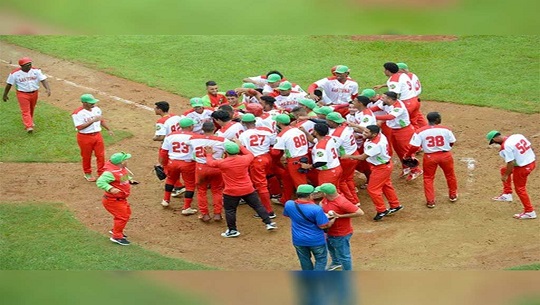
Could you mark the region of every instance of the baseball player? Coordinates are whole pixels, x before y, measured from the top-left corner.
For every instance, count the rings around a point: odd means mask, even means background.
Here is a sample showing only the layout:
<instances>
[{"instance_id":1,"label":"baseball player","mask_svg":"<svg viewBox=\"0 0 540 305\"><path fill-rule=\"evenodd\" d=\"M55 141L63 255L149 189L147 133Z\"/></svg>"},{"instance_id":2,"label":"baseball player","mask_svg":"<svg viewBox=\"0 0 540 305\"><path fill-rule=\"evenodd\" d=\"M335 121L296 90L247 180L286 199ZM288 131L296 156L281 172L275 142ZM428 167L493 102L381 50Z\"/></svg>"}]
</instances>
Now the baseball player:
<instances>
[{"instance_id":1,"label":"baseball player","mask_svg":"<svg viewBox=\"0 0 540 305\"><path fill-rule=\"evenodd\" d=\"M184 116L192 119L195 123L193 130L194 133L203 134L202 127L204 122L212 122L212 118L211 116L214 111L210 108L204 107L204 104L201 98L196 97L190 99L190 104L192 109L184 112Z\"/></svg>"},{"instance_id":2,"label":"baseball player","mask_svg":"<svg viewBox=\"0 0 540 305\"><path fill-rule=\"evenodd\" d=\"M305 93L305 91L298 85L294 83L291 83L285 78L280 74L275 73L277 74L272 74L268 75L267 82L267 84L263 87L262 91L263 95L277 96L279 93L278 87L284 82L289 82L291 85L291 90L298 92Z\"/></svg>"},{"instance_id":3,"label":"baseball player","mask_svg":"<svg viewBox=\"0 0 540 305\"><path fill-rule=\"evenodd\" d=\"M247 113L242 118L242 123L246 130L239 136L239 140L243 146L253 154L254 158L249 168L249 172L251 180L258 193L262 204L268 213L270 218L275 218L276 216L272 208L270 194L268 189L267 176L271 173L272 159L270 152L271 145L274 145L276 141L276 136L271 129L264 127L256 127L256 119L254 115Z\"/></svg>"},{"instance_id":4,"label":"baseball player","mask_svg":"<svg viewBox=\"0 0 540 305\"><path fill-rule=\"evenodd\" d=\"M225 95L227 99L228 103L235 111L244 110L245 110L246 106L245 104L240 102L239 99L237 92L234 90L228 90Z\"/></svg>"},{"instance_id":5,"label":"baseball player","mask_svg":"<svg viewBox=\"0 0 540 305\"><path fill-rule=\"evenodd\" d=\"M236 122L231 120L231 114L223 110L218 110L213 112L211 116L216 124L220 126L220 129L216 133L216 135L231 140L239 137L244 130L244 128L241 123Z\"/></svg>"},{"instance_id":6,"label":"baseball player","mask_svg":"<svg viewBox=\"0 0 540 305\"><path fill-rule=\"evenodd\" d=\"M300 100L299 101L299 106L303 107L305 110L307 114L307 116L314 117L317 115L313 112L313 109L317 107L317 106L316 102L310 99L302 99Z\"/></svg>"},{"instance_id":7,"label":"baseball player","mask_svg":"<svg viewBox=\"0 0 540 305\"><path fill-rule=\"evenodd\" d=\"M28 57L23 57L18 62L21 67L12 71L7 78L6 84L3 95L3 100L5 103L9 99L8 94L12 86L15 86L17 91L16 95L18 100L22 116L22 120L26 130L29 133L33 133L35 125L33 120L34 112L38 98L39 83L42 83L46 90L47 96L51 96L51 90L46 77L39 68L32 67L32 60Z\"/></svg>"},{"instance_id":8,"label":"baseball player","mask_svg":"<svg viewBox=\"0 0 540 305\"><path fill-rule=\"evenodd\" d=\"M425 197L426 197L426 206L429 208L435 208L435 193L433 185L436 171L439 165L444 173L446 179L449 192L449 201L454 202L458 200L457 186L457 179L454 170L454 162L451 150L456 140L455 136L450 129L441 125L441 115L437 112L431 112L427 114L427 118L429 125L416 130L410 142L410 149L406 155L412 158L421 147L424 151L423 162L422 162L424 174L423 176Z\"/></svg>"},{"instance_id":9,"label":"baseball player","mask_svg":"<svg viewBox=\"0 0 540 305\"><path fill-rule=\"evenodd\" d=\"M508 136L504 136L499 131L493 130L486 135L490 145L496 143L501 145L499 154L507 164L501 168L501 179L503 183L503 193L499 196L492 198L496 201L512 201L512 189L511 185L513 176L515 190L522 203L524 210L522 213L515 214L514 218L522 220L525 219L535 219L537 216L526 189L527 179L530 174L536 167L536 157L531 145L530 141L520 134L515 134Z\"/></svg>"},{"instance_id":10,"label":"baseball player","mask_svg":"<svg viewBox=\"0 0 540 305\"><path fill-rule=\"evenodd\" d=\"M78 108L72 113L72 117L77 133L77 142L79 146L81 154L84 177L88 182L95 182L96 178L92 176L91 159L93 152L96 159L98 176L102 175L105 162L105 153L104 142L101 133L102 126L112 137L114 134L103 119L101 109L95 105L99 100L95 99L92 94L83 94L80 99L82 103L82 106Z\"/></svg>"},{"instance_id":11,"label":"baseball player","mask_svg":"<svg viewBox=\"0 0 540 305\"><path fill-rule=\"evenodd\" d=\"M370 104L372 104L371 100L366 96L360 94L353 102L353 106L357 111L355 114L353 122L347 124L355 130L355 136L359 154L364 154L364 138L362 133L365 131L367 126L372 125L377 125L376 115L368 108ZM366 176L367 181L369 181L369 177L371 172L369 163L365 160L359 160L355 169L362 173ZM391 148L389 145L389 151ZM387 124L382 124L385 126Z\"/></svg>"},{"instance_id":12,"label":"baseball player","mask_svg":"<svg viewBox=\"0 0 540 305\"><path fill-rule=\"evenodd\" d=\"M283 78L283 74L276 70L271 70L273 71L269 71L266 75L262 75L251 77L244 78L243 81L245 83L250 83L256 86L255 87L254 89L256 88L263 89L265 85L269 84L268 83L268 77L273 74L277 75L278 79L278 81L282 79ZM275 75L273 78L276 79ZM275 79L274 82L276 81Z\"/></svg>"},{"instance_id":13,"label":"baseball player","mask_svg":"<svg viewBox=\"0 0 540 305\"><path fill-rule=\"evenodd\" d=\"M128 245L130 244L123 232L126 225L130 218L131 214L130 206L127 200L130 194L132 184L138 184L138 182L132 179L132 174L127 168L127 160L131 158L131 154L122 152L113 154L104 167L104 173L97 179L96 183L97 187L105 191L102 201L104 207L114 218L114 225L113 225L111 241L120 245Z\"/></svg>"},{"instance_id":14,"label":"baseball player","mask_svg":"<svg viewBox=\"0 0 540 305\"><path fill-rule=\"evenodd\" d=\"M376 125L369 125L363 133L366 140L364 144L364 153L359 156L350 156L346 155L341 158L350 158L360 160L367 160L371 166L371 173L367 188L368 193L372 200L376 208L377 213L374 218L375 221L379 221L384 217L397 212L404 207L400 204L394 188L391 181L391 177L393 164L389 153L388 142L385 136L380 132L380 128ZM391 208L387 209L383 197L383 193L386 198Z\"/></svg>"},{"instance_id":15,"label":"baseball player","mask_svg":"<svg viewBox=\"0 0 540 305\"><path fill-rule=\"evenodd\" d=\"M206 156L204 148L208 146L213 148L213 158L220 159L223 157L225 149L224 148L225 138L214 135L214 124L211 122L204 122L202 128L204 135L195 135L191 137L187 144L191 146L193 150L194 159L196 163L195 175L195 179L197 190L197 198L200 214L199 218L204 222L209 222L212 218L209 214L207 195L208 185L210 185L210 189L213 201L213 220L218 221L222 220L223 198L222 199L223 183L222 174L219 169L206 165Z\"/></svg>"},{"instance_id":16,"label":"baseball player","mask_svg":"<svg viewBox=\"0 0 540 305\"><path fill-rule=\"evenodd\" d=\"M406 83L407 87L414 86L415 96L418 102L418 109L417 116L412 119L413 126L419 126L426 125L425 119L423 117L420 109L421 105L419 96L422 91L422 86L420 81L417 75L409 71L408 65L404 63L396 63L399 69L399 73L405 74L409 79Z\"/></svg>"},{"instance_id":17,"label":"baseball player","mask_svg":"<svg viewBox=\"0 0 540 305\"><path fill-rule=\"evenodd\" d=\"M299 101L305 98L306 95L305 92L300 92L292 89L292 84L287 81L283 81L278 87L279 95L275 95L275 107L279 110L290 112L291 110L299 105Z\"/></svg>"},{"instance_id":18,"label":"baseball player","mask_svg":"<svg viewBox=\"0 0 540 305\"><path fill-rule=\"evenodd\" d=\"M367 107L371 109L376 109L378 107L383 105L382 95L377 94L374 89L364 89L360 95L369 98L370 102ZM377 124L381 129L382 133L388 138L386 139L391 139L391 135L392 129L383 121L378 121ZM381 115L385 115L386 111L379 109L373 112L375 116ZM392 147L391 142L389 142L390 148L391 153L393 149Z\"/></svg>"},{"instance_id":19,"label":"baseball player","mask_svg":"<svg viewBox=\"0 0 540 305\"><path fill-rule=\"evenodd\" d=\"M358 83L349 77L350 69L346 66L340 65L335 68L335 76L328 77L315 82L309 86L308 90L310 98L318 102L321 102L325 105L336 104L334 105L347 104L355 98L358 94ZM314 93L317 88L321 88L324 94L322 99ZM347 114L348 108L344 108L339 112L344 116Z\"/></svg>"},{"instance_id":20,"label":"baseball player","mask_svg":"<svg viewBox=\"0 0 540 305\"><path fill-rule=\"evenodd\" d=\"M243 83L241 88L236 88L235 91L239 94L241 94L241 97L242 103L247 104L245 105L252 103L260 104L260 97L262 97L262 93L256 90L257 88L255 84L251 83L247 82L249 83Z\"/></svg>"},{"instance_id":21,"label":"baseball player","mask_svg":"<svg viewBox=\"0 0 540 305\"><path fill-rule=\"evenodd\" d=\"M208 81L207 83L206 81L206 86L207 94L201 98L205 107L210 107L214 108L218 107L223 104L227 104L227 98L222 94L224 93L219 92L219 88L216 82L214 81Z\"/></svg>"},{"instance_id":22,"label":"baseball player","mask_svg":"<svg viewBox=\"0 0 540 305\"><path fill-rule=\"evenodd\" d=\"M195 122L190 118L184 118L180 120L180 131L174 132L165 137L161 149L159 157L159 162L167 171L167 177L165 183L165 191L161 204L164 208L169 206L172 191L175 183L182 175L185 185L184 205L181 213L186 216L196 214L197 210L191 207L192 200L194 195L195 185L195 163L192 159L193 153L193 147L188 144L188 141L195 135L192 131Z\"/></svg>"}]
</instances>

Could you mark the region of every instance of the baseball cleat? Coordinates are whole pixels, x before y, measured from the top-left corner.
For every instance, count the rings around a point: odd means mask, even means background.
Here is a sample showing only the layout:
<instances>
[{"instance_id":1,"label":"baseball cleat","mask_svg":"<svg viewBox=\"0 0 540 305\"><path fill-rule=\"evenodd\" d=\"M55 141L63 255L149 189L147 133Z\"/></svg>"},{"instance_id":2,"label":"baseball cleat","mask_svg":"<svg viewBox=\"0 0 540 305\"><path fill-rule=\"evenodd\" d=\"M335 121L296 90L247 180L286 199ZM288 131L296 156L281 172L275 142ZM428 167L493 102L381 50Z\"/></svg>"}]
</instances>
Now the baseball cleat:
<instances>
[{"instance_id":1,"label":"baseball cleat","mask_svg":"<svg viewBox=\"0 0 540 305\"><path fill-rule=\"evenodd\" d=\"M266 224L266 229L269 230L274 230L278 228L276 223L274 222L269 223L271 224Z\"/></svg>"},{"instance_id":2,"label":"baseball cleat","mask_svg":"<svg viewBox=\"0 0 540 305\"><path fill-rule=\"evenodd\" d=\"M388 210L387 210L383 212L378 212L373 219L376 221L378 221L382 219L382 218L388 214Z\"/></svg>"},{"instance_id":3,"label":"baseball cleat","mask_svg":"<svg viewBox=\"0 0 540 305\"><path fill-rule=\"evenodd\" d=\"M423 170L418 170L420 171L410 172L406 179L406 181L411 181L417 178L423 174Z\"/></svg>"},{"instance_id":4,"label":"baseball cleat","mask_svg":"<svg viewBox=\"0 0 540 305\"><path fill-rule=\"evenodd\" d=\"M209 222L212 218L211 219L210 215L206 214L202 215L199 215L198 219L199 219L204 222Z\"/></svg>"},{"instance_id":5,"label":"baseball cleat","mask_svg":"<svg viewBox=\"0 0 540 305\"><path fill-rule=\"evenodd\" d=\"M110 239L111 241L120 245L126 246L131 244L130 243L126 238L116 239L111 237Z\"/></svg>"},{"instance_id":6,"label":"baseball cleat","mask_svg":"<svg viewBox=\"0 0 540 305\"><path fill-rule=\"evenodd\" d=\"M428 208L434 208L435 206L435 202L427 202L426 205Z\"/></svg>"},{"instance_id":7,"label":"baseball cleat","mask_svg":"<svg viewBox=\"0 0 540 305\"><path fill-rule=\"evenodd\" d=\"M168 207L169 205L169 201L163 200L162 199L161 205L164 207Z\"/></svg>"},{"instance_id":8,"label":"baseball cleat","mask_svg":"<svg viewBox=\"0 0 540 305\"><path fill-rule=\"evenodd\" d=\"M384 216L387 216L395 213L403 209L403 206L399 205L401 206L395 207L397 208L392 208L388 209L386 215Z\"/></svg>"},{"instance_id":9,"label":"baseball cleat","mask_svg":"<svg viewBox=\"0 0 540 305\"><path fill-rule=\"evenodd\" d=\"M512 194L502 194L496 197L494 197L491 199L495 201L508 202L512 202L513 200Z\"/></svg>"},{"instance_id":10,"label":"baseball cleat","mask_svg":"<svg viewBox=\"0 0 540 305\"><path fill-rule=\"evenodd\" d=\"M34 130L31 126L30 128L28 128L26 129L27 133L32 134Z\"/></svg>"},{"instance_id":11,"label":"baseball cleat","mask_svg":"<svg viewBox=\"0 0 540 305\"><path fill-rule=\"evenodd\" d=\"M270 212L269 214L269 218L272 219L276 218L277 216L274 212ZM255 218L256 218L260 219L261 217L260 218L259 213L258 215L257 213L252 216Z\"/></svg>"},{"instance_id":12,"label":"baseball cleat","mask_svg":"<svg viewBox=\"0 0 540 305\"><path fill-rule=\"evenodd\" d=\"M513 217L517 219L523 220L524 219L533 219L537 218L535 211L531 211L533 212L525 212L517 214L514 214Z\"/></svg>"},{"instance_id":13,"label":"baseball cleat","mask_svg":"<svg viewBox=\"0 0 540 305\"><path fill-rule=\"evenodd\" d=\"M195 214L199 211L196 209L194 209L190 207L186 209L183 209L181 212L182 215L186 215L186 216Z\"/></svg>"},{"instance_id":14,"label":"baseball cleat","mask_svg":"<svg viewBox=\"0 0 540 305\"><path fill-rule=\"evenodd\" d=\"M456 202L458 199L458 195L456 194L457 195L449 196L449 201L452 202Z\"/></svg>"},{"instance_id":15,"label":"baseball cleat","mask_svg":"<svg viewBox=\"0 0 540 305\"><path fill-rule=\"evenodd\" d=\"M411 169L409 168L405 168L402 170L402 174L401 172L400 178L404 178L408 176L411 172Z\"/></svg>"},{"instance_id":16,"label":"baseball cleat","mask_svg":"<svg viewBox=\"0 0 540 305\"><path fill-rule=\"evenodd\" d=\"M227 238L236 237L240 235L240 232L236 230L232 230L228 229L223 233L221 233L221 236Z\"/></svg>"},{"instance_id":17,"label":"baseball cleat","mask_svg":"<svg viewBox=\"0 0 540 305\"><path fill-rule=\"evenodd\" d=\"M185 187L180 187L182 188L174 188L172 193L171 194L172 197L178 197L185 193Z\"/></svg>"},{"instance_id":18,"label":"baseball cleat","mask_svg":"<svg viewBox=\"0 0 540 305\"><path fill-rule=\"evenodd\" d=\"M278 205L283 205L281 206L285 205L279 200L281 199L275 198L271 198L271 202Z\"/></svg>"},{"instance_id":19,"label":"baseball cleat","mask_svg":"<svg viewBox=\"0 0 540 305\"><path fill-rule=\"evenodd\" d=\"M326 268L326 271L333 271L342 270L342 265L336 264L332 264Z\"/></svg>"},{"instance_id":20,"label":"baseball cleat","mask_svg":"<svg viewBox=\"0 0 540 305\"><path fill-rule=\"evenodd\" d=\"M112 230L111 230L108 232L111 236L113 234ZM127 235L123 234L123 237L125 238L129 237Z\"/></svg>"}]
</instances>

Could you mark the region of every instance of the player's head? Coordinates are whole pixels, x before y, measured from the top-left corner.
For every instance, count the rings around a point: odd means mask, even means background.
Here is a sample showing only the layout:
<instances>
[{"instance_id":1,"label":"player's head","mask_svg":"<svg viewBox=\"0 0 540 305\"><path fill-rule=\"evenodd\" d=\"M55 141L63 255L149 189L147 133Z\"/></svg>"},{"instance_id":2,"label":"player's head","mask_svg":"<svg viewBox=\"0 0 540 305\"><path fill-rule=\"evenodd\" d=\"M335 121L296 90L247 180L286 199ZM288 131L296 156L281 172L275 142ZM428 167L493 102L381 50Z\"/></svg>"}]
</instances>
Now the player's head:
<instances>
[{"instance_id":1,"label":"player's head","mask_svg":"<svg viewBox=\"0 0 540 305\"><path fill-rule=\"evenodd\" d=\"M232 106L228 105L222 105L218 107L218 110L222 110L228 112L231 118L231 120L234 116L234 108L233 110Z\"/></svg>"},{"instance_id":2,"label":"player's head","mask_svg":"<svg viewBox=\"0 0 540 305\"><path fill-rule=\"evenodd\" d=\"M361 96L357 96L353 101L353 103L354 107L360 110L364 110L368 105L371 101L368 97L360 95Z\"/></svg>"},{"instance_id":3,"label":"player's head","mask_svg":"<svg viewBox=\"0 0 540 305\"><path fill-rule=\"evenodd\" d=\"M168 113L170 106L168 102L164 101L160 101L155 103L155 114L157 115L161 115L167 113Z\"/></svg>"},{"instance_id":4,"label":"player's head","mask_svg":"<svg viewBox=\"0 0 540 305\"><path fill-rule=\"evenodd\" d=\"M273 89L277 88L279 85L283 77L279 74L274 73L268 75L267 78L268 85Z\"/></svg>"},{"instance_id":5,"label":"player's head","mask_svg":"<svg viewBox=\"0 0 540 305\"><path fill-rule=\"evenodd\" d=\"M276 100L274 97L268 96L263 96L262 95L261 100L263 103L264 111L269 111L273 109L274 109L274 107Z\"/></svg>"},{"instance_id":6,"label":"player's head","mask_svg":"<svg viewBox=\"0 0 540 305\"><path fill-rule=\"evenodd\" d=\"M409 70L408 65L406 63L400 62L398 63L396 63L399 69L399 72L404 73L408 72Z\"/></svg>"},{"instance_id":7,"label":"player's head","mask_svg":"<svg viewBox=\"0 0 540 305\"><path fill-rule=\"evenodd\" d=\"M368 88L363 90L360 95L368 98L372 101L374 102L378 100L378 97L375 91L376 90L370 89Z\"/></svg>"},{"instance_id":8,"label":"player's head","mask_svg":"<svg viewBox=\"0 0 540 305\"><path fill-rule=\"evenodd\" d=\"M20 66L22 71L27 72L32 68L32 59L28 57L24 57L20 59L19 60L18 62Z\"/></svg>"},{"instance_id":9,"label":"player's head","mask_svg":"<svg viewBox=\"0 0 540 305\"><path fill-rule=\"evenodd\" d=\"M363 134L364 138L368 139L372 139L376 137L380 132L380 127L376 125L368 125L367 127L366 125L366 130L364 130L362 134Z\"/></svg>"},{"instance_id":10,"label":"player's head","mask_svg":"<svg viewBox=\"0 0 540 305\"><path fill-rule=\"evenodd\" d=\"M297 119L302 116L307 116L307 112L305 108L306 107L300 106L296 106L298 107L294 107L291 111L292 116L293 115L295 119Z\"/></svg>"},{"instance_id":11,"label":"player's head","mask_svg":"<svg viewBox=\"0 0 540 305\"><path fill-rule=\"evenodd\" d=\"M346 121L339 112L331 112L326 116L326 120L327 124L330 128L336 128Z\"/></svg>"},{"instance_id":12,"label":"player's head","mask_svg":"<svg viewBox=\"0 0 540 305\"><path fill-rule=\"evenodd\" d=\"M84 94L80 97L83 107L83 108L88 110L94 107L95 105L99 100L95 98L94 97L92 94Z\"/></svg>"},{"instance_id":13,"label":"player's head","mask_svg":"<svg viewBox=\"0 0 540 305\"><path fill-rule=\"evenodd\" d=\"M338 65L336 68L335 72L334 72L336 77L339 81L343 81L347 79L348 75L349 77L350 70L347 66L343 65Z\"/></svg>"},{"instance_id":14,"label":"player's head","mask_svg":"<svg viewBox=\"0 0 540 305\"><path fill-rule=\"evenodd\" d=\"M315 101L311 99L300 99L298 103L299 103L299 105L305 109L306 113L307 113L313 110L317 105Z\"/></svg>"},{"instance_id":15,"label":"player's head","mask_svg":"<svg viewBox=\"0 0 540 305\"><path fill-rule=\"evenodd\" d=\"M219 89L217 83L214 81L207 81L206 84L206 88L208 93L213 95L217 95Z\"/></svg>"},{"instance_id":16,"label":"player's head","mask_svg":"<svg viewBox=\"0 0 540 305\"><path fill-rule=\"evenodd\" d=\"M196 113L200 114L204 112L204 104L201 98L199 97L195 97L190 99L190 104L193 108Z\"/></svg>"},{"instance_id":17,"label":"player's head","mask_svg":"<svg viewBox=\"0 0 540 305\"><path fill-rule=\"evenodd\" d=\"M233 142L229 141L225 141L224 145L225 151L226 151L228 155L238 155L240 151L240 149L239 145Z\"/></svg>"},{"instance_id":18,"label":"player's head","mask_svg":"<svg viewBox=\"0 0 540 305\"><path fill-rule=\"evenodd\" d=\"M290 122L290 117L286 114L278 114L277 116L273 117L273 120L275 120L278 127L289 126L291 121Z\"/></svg>"},{"instance_id":19,"label":"player's head","mask_svg":"<svg viewBox=\"0 0 540 305\"><path fill-rule=\"evenodd\" d=\"M317 116L317 118L322 119L324 120L329 113L333 112L333 108L329 106L325 106L321 107L315 107L313 110L313 111Z\"/></svg>"},{"instance_id":20,"label":"player's head","mask_svg":"<svg viewBox=\"0 0 540 305\"><path fill-rule=\"evenodd\" d=\"M489 145L496 143L500 144L504 142L504 137L500 132L496 130L492 130L486 135L486 139L489 141Z\"/></svg>"},{"instance_id":21,"label":"player's head","mask_svg":"<svg viewBox=\"0 0 540 305\"><path fill-rule=\"evenodd\" d=\"M321 123L316 123L314 126L313 136L319 138L328 135L329 131L329 127L327 124Z\"/></svg>"},{"instance_id":22,"label":"player's head","mask_svg":"<svg viewBox=\"0 0 540 305\"><path fill-rule=\"evenodd\" d=\"M238 95L235 90L228 90L225 95L229 104L235 106L238 102Z\"/></svg>"},{"instance_id":23,"label":"player's head","mask_svg":"<svg viewBox=\"0 0 540 305\"><path fill-rule=\"evenodd\" d=\"M324 183L315 188L315 192L322 193L324 197L327 197L328 195L333 196L337 195L337 189L335 185L331 183Z\"/></svg>"},{"instance_id":24,"label":"player's head","mask_svg":"<svg viewBox=\"0 0 540 305\"><path fill-rule=\"evenodd\" d=\"M202 129L205 134L213 134L215 130L215 126L213 122L204 122L202 125Z\"/></svg>"},{"instance_id":25,"label":"player's head","mask_svg":"<svg viewBox=\"0 0 540 305\"><path fill-rule=\"evenodd\" d=\"M250 129L255 128L256 124L256 118L253 114L249 113L247 113L243 115L241 119L242 124L248 129Z\"/></svg>"},{"instance_id":26,"label":"player's head","mask_svg":"<svg viewBox=\"0 0 540 305\"><path fill-rule=\"evenodd\" d=\"M225 124L231 120L231 116L227 111L223 110L217 110L213 112L211 116L214 120L215 122L221 126L225 125Z\"/></svg>"},{"instance_id":27,"label":"player's head","mask_svg":"<svg viewBox=\"0 0 540 305\"><path fill-rule=\"evenodd\" d=\"M132 155L128 153L123 152L119 152L112 155L111 155L110 159L109 159L111 163L120 167L125 167L127 164L127 160L131 158Z\"/></svg>"},{"instance_id":28,"label":"player's head","mask_svg":"<svg viewBox=\"0 0 540 305\"><path fill-rule=\"evenodd\" d=\"M312 193L313 193L315 188L311 185L307 184L301 184L303 185L299 185L296 191L296 194L298 198L302 198L305 199L309 198Z\"/></svg>"},{"instance_id":29,"label":"player's head","mask_svg":"<svg viewBox=\"0 0 540 305\"><path fill-rule=\"evenodd\" d=\"M278 89L280 93L281 96L286 96L290 95L292 88L292 84L288 81L284 81L279 84Z\"/></svg>"},{"instance_id":30,"label":"player's head","mask_svg":"<svg viewBox=\"0 0 540 305\"><path fill-rule=\"evenodd\" d=\"M182 130L192 131L194 129L195 121L192 119L187 117L183 117L185 118L180 119L179 124Z\"/></svg>"},{"instance_id":31,"label":"player's head","mask_svg":"<svg viewBox=\"0 0 540 305\"><path fill-rule=\"evenodd\" d=\"M384 69L384 74L389 77L390 76L396 73L398 73L399 69L398 65L396 63L392 62L388 62L383 65Z\"/></svg>"},{"instance_id":32,"label":"player's head","mask_svg":"<svg viewBox=\"0 0 540 305\"><path fill-rule=\"evenodd\" d=\"M437 112L431 112L426 115L427 120L430 125L435 125L440 124L442 120L441 115Z\"/></svg>"},{"instance_id":33,"label":"player's head","mask_svg":"<svg viewBox=\"0 0 540 305\"><path fill-rule=\"evenodd\" d=\"M246 105L246 113L250 113L257 117L260 117L263 113L263 106L257 103L250 103Z\"/></svg>"},{"instance_id":34,"label":"player's head","mask_svg":"<svg viewBox=\"0 0 540 305\"><path fill-rule=\"evenodd\" d=\"M396 93L391 91L387 91L389 92L384 93L382 97L383 103L386 105L392 105L397 101L397 97L398 98Z\"/></svg>"},{"instance_id":35,"label":"player's head","mask_svg":"<svg viewBox=\"0 0 540 305\"><path fill-rule=\"evenodd\" d=\"M284 75L283 77L283 74L276 70L272 70L270 71L266 74L267 78L272 74L276 74L280 76L280 79L283 79Z\"/></svg>"}]
</instances>

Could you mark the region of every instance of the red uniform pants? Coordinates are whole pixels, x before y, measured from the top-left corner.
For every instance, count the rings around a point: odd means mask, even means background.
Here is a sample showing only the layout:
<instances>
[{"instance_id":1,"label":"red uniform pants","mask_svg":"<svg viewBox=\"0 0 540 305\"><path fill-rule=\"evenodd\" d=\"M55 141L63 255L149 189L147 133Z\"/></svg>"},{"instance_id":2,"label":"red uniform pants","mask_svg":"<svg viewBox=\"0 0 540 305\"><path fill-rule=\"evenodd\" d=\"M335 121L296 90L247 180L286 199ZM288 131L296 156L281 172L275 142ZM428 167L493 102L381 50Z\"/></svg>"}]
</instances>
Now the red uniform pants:
<instances>
[{"instance_id":1,"label":"red uniform pants","mask_svg":"<svg viewBox=\"0 0 540 305\"><path fill-rule=\"evenodd\" d=\"M401 205L400 204L394 188L391 181L392 167L392 162L381 165L373 166L371 168L371 173L367 188L367 191L373 202L375 206L378 213L383 212L387 210L384 200L383 195L386 197L391 208L395 208Z\"/></svg>"},{"instance_id":2,"label":"red uniform pants","mask_svg":"<svg viewBox=\"0 0 540 305\"><path fill-rule=\"evenodd\" d=\"M454 169L454 160L451 152L438 152L434 153L425 153L423 159L423 166L424 174L423 179L425 196L427 202L435 202L435 191L433 186L437 167L440 166L444 173L448 188L449 197L455 197L457 194L457 180Z\"/></svg>"},{"instance_id":3,"label":"red uniform pants","mask_svg":"<svg viewBox=\"0 0 540 305\"><path fill-rule=\"evenodd\" d=\"M318 175L317 179L318 181L318 185L320 185L324 183L332 183L341 194L342 192L340 189L340 181L343 171L340 165L336 167L331 169L321 170L316 169L313 171L316 171Z\"/></svg>"},{"instance_id":4,"label":"red uniform pants","mask_svg":"<svg viewBox=\"0 0 540 305\"><path fill-rule=\"evenodd\" d=\"M341 168L343 172L340 180L340 184L339 188L344 196L351 202L354 204L360 203L358 197L356 193L356 187L354 181L354 173L358 164L358 160L346 159L340 159ZM358 152L356 152L352 155L358 155Z\"/></svg>"},{"instance_id":5,"label":"red uniform pants","mask_svg":"<svg viewBox=\"0 0 540 305\"><path fill-rule=\"evenodd\" d=\"M195 173L197 192L197 200L200 212L204 215L209 214L207 194L208 184L210 184L210 187L213 204L213 214L221 214L223 207L223 194L222 192L224 187L221 170L217 168L212 168L206 164L196 163L196 169Z\"/></svg>"},{"instance_id":6,"label":"red uniform pants","mask_svg":"<svg viewBox=\"0 0 540 305\"><path fill-rule=\"evenodd\" d=\"M82 159L82 167L85 174L92 174L91 161L92 154L93 152L96 158L97 168L97 174L100 175L103 173L103 169L105 162L105 153L104 142L101 133L97 132L89 134L84 134L79 132L77 135L77 141L80 148L81 155Z\"/></svg>"},{"instance_id":7,"label":"red uniform pants","mask_svg":"<svg viewBox=\"0 0 540 305\"><path fill-rule=\"evenodd\" d=\"M35 92L29 93L19 91L18 90L16 94L18 101L22 117L23 123L26 129L34 127L33 117L34 115L34 110L37 103L38 95L37 89Z\"/></svg>"},{"instance_id":8,"label":"red uniform pants","mask_svg":"<svg viewBox=\"0 0 540 305\"><path fill-rule=\"evenodd\" d=\"M195 188L195 178L196 162L189 162L181 160L169 160L169 164L167 166L167 177L165 183L167 185L174 185L182 175L184 181L186 192L194 192ZM191 207L192 198L184 197L184 209ZM171 196L171 191L165 190L164 200L169 201Z\"/></svg>"},{"instance_id":9,"label":"red uniform pants","mask_svg":"<svg viewBox=\"0 0 540 305\"><path fill-rule=\"evenodd\" d=\"M109 197L105 195L102 200L102 203L104 207L109 213L113 215L113 227L112 231L113 233L112 237L116 239L122 239L124 235L123 231L131 215L131 211L130 206L126 198L121 198Z\"/></svg>"},{"instance_id":10,"label":"red uniform pants","mask_svg":"<svg viewBox=\"0 0 540 305\"><path fill-rule=\"evenodd\" d=\"M536 166L536 162L534 161L527 165L519 167L515 166L511 174L508 178L503 184L503 194L512 194L512 187L511 185L513 176L514 186L517 194L521 201L524 208L524 212L528 213L534 211L531 201L526 188L527 179L530 173L534 170ZM506 166L501 168L501 176L506 172Z\"/></svg>"},{"instance_id":11,"label":"red uniform pants","mask_svg":"<svg viewBox=\"0 0 540 305\"><path fill-rule=\"evenodd\" d=\"M427 125L427 123L422 114L420 110L421 105L417 97L401 101L405 104L405 105L410 117L411 123L414 127L416 129L418 129Z\"/></svg>"},{"instance_id":12,"label":"red uniform pants","mask_svg":"<svg viewBox=\"0 0 540 305\"><path fill-rule=\"evenodd\" d=\"M410 125L400 129L392 129L391 138L392 145L397 155L401 161L409 149L410 144L409 143L414 133L414 128ZM403 169L406 167L402 165Z\"/></svg>"},{"instance_id":13,"label":"red uniform pants","mask_svg":"<svg viewBox=\"0 0 540 305\"><path fill-rule=\"evenodd\" d=\"M306 156L298 156L300 157L288 158L287 160L287 164L286 166L287 172L292 183L293 188L291 189L296 190L299 185L303 184L307 184L307 175L304 173L297 172L299 171L297 170L301 168L300 162L299 164L299 159ZM287 200L291 199L290 197L288 198L284 198Z\"/></svg>"},{"instance_id":14,"label":"red uniform pants","mask_svg":"<svg viewBox=\"0 0 540 305\"><path fill-rule=\"evenodd\" d=\"M268 213L272 213L273 209L271 205L270 194L268 188L267 176L270 172L270 168L272 164L272 159L270 154L264 154L262 155L256 156L250 165L249 169L250 177L255 189L256 189L260 198L262 204Z\"/></svg>"}]
</instances>

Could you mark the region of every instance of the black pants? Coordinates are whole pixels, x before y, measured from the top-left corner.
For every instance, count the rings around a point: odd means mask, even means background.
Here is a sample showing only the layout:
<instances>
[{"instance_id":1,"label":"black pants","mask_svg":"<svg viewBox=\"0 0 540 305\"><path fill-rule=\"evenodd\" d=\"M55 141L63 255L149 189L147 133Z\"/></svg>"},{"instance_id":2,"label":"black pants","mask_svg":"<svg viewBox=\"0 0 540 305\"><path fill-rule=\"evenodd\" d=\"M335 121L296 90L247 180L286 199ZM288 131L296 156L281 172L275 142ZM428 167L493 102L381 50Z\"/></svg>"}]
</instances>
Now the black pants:
<instances>
[{"instance_id":1,"label":"black pants","mask_svg":"<svg viewBox=\"0 0 540 305\"><path fill-rule=\"evenodd\" d=\"M249 194L241 196L232 196L223 194L223 203L225 211L225 215L228 229L233 230L237 230L236 223L236 214L240 199L244 199L251 208L255 210L265 224L269 224L272 222L266 209L264 208L256 191Z\"/></svg>"}]
</instances>

